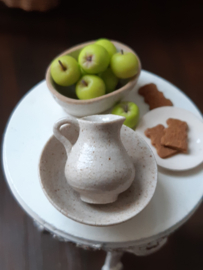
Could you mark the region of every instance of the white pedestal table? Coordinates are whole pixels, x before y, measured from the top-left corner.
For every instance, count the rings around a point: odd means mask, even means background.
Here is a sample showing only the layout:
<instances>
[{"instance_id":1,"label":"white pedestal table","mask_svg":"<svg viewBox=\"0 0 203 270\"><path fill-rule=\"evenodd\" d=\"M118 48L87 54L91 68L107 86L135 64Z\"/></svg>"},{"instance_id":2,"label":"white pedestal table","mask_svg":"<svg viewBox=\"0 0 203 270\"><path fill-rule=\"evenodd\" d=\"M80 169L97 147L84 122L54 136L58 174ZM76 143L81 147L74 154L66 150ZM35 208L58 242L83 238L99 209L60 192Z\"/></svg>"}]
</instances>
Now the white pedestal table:
<instances>
[{"instance_id":1,"label":"white pedestal table","mask_svg":"<svg viewBox=\"0 0 203 270\"><path fill-rule=\"evenodd\" d=\"M78 223L68 218L55 209L45 196L40 185L38 170L38 164L41 152L46 142L53 133L52 131L53 125L58 119L67 116L63 109L54 101L47 88L44 80L28 92L28 94L17 105L10 118L4 135L3 148L3 165L6 179L13 194L22 207L35 221L41 229L45 229L49 231L57 238L64 241L71 241L84 248L102 249L108 251L103 270L114 269L121 269L120 257L124 251L128 251L140 256L149 254L158 250L166 243L168 236L178 228L192 215L199 205L201 201L203 192L203 164L191 170L180 172L170 171L159 167L158 182L154 197L143 211L129 221L114 226L106 227L102 227L90 226ZM143 70L136 87L125 100L131 100L138 104L141 116L148 111L148 105L143 102L143 98L137 94L137 89L143 84L154 82L162 92L163 91L166 97L171 99L175 106L188 110L195 114L200 120L202 118L201 114L189 98L173 85L161 78L153 74Z\"/></svg>"}]
</instances>

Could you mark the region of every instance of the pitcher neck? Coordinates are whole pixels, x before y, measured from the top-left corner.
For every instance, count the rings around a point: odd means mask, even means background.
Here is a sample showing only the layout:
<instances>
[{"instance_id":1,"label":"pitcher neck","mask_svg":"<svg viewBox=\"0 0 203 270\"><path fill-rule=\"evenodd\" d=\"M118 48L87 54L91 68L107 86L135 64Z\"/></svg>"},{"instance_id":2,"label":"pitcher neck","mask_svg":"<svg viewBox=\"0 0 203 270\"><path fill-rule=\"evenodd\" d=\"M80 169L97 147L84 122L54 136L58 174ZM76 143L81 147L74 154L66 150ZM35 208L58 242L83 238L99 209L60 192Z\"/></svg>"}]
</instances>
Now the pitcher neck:
<instances>
[{"instance_id":1,"label":"pitcher neck","mask_svg":"<svg viewBox=\"0 0 203 270\"><path fill-rule=\"evenodd\" d=\"M120 130L125 119L126 118L122 117L111 115L101 115L97 116L90 116L79 119L80 133L82 133L86 135L91 137L96 136L101 139L104 138L111 139L115 138L120 138Z\"/></svg>"}]
</instances>

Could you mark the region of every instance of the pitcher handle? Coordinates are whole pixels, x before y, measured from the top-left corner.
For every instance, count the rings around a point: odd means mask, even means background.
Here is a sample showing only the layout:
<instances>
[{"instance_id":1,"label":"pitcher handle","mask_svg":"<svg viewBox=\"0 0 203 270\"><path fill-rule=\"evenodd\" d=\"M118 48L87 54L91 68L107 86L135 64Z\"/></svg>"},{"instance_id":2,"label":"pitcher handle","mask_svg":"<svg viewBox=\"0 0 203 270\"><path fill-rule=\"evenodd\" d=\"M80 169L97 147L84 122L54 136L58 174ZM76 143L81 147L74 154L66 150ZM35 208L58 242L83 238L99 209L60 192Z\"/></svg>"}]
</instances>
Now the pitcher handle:
<instances>
[{"instance_id":1,"label":"pitcher handle","mask_svg":"<svg viewBox=\"0 0 203 270\"><path fill-rule=\"evenodd\" d=\"M65 124L69 124L74 125L78 130L79 128L78 120L74 117L70 116L67 117L62 119L55 123L53 129L54 136L63 144L66 150L67 154L68 155L72 147L72 145L70 141L61 133L60 127Z\"/></svg>"}]
</instances>

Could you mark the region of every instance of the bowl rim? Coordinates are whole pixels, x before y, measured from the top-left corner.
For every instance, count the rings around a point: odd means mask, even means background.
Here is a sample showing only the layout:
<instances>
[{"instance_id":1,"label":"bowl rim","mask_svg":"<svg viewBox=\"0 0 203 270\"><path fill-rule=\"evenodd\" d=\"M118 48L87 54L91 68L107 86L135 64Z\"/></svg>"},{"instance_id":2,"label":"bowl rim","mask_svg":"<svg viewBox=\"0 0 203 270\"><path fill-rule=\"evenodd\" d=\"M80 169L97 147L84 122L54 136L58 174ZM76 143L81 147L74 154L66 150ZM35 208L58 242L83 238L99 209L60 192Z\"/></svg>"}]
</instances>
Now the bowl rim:
<instances>
[{"instance_id":1,"label":"bowl rim","mask_svg":"<svg viewBox=\"0 0 203 270\"><path fill-rule=\"evenodd\" d=\"M113 40L110 41L117 47L121 47L125 50L129 51L133 53L137 56L139 65L138 72L127 84L120 88L115 91L112 92L96 98L85 100L80 100L67 97L59 93L53 86L51 82L51 77L50 70L51 62L49 65L47 69L45 77L46 79L46 83L48 88L52 94L53 95L61 101L62 101L66 103L81 104L86 104L98 102L112 96L116 95L129 89L129 87L134 86L140 74L141 70L141 62L138 55L135 52L135 51L128 46L120 42ZM86 42L72 47L67 50L63 51L61 54L57 55L54 59L63 55L65 55L73 52L79 49L81 49L85 46L92 44L96 42L96 39L92 41Z\"/></svg>"}]
</instances>

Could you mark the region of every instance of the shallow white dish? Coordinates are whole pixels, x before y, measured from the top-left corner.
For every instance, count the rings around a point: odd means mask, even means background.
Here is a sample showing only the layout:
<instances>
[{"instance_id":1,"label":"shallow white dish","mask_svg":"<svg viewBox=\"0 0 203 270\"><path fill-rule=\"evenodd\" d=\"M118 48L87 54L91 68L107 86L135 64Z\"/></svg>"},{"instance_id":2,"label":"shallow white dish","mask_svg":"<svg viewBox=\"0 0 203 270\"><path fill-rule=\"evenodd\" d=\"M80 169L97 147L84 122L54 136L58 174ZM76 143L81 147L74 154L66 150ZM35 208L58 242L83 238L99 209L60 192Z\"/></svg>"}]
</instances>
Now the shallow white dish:
<instances>
[{"instance_id":1,"label":"shallow white dish","mask_svg":"<svg viewBox=\"0 0 203 270\"><path fill-rule=\"evenodd\" d=\"M158 165L167 169L180 171L183 170L191 169L197 166L203 162L203 121L199 120L194 114L188 111L181 108L173 107L162 107L150 111L144 115L140 121L138 126L136 130L137 133L143 136L143 137L151 148L155 156ZM144 132L148 128L154 127L159 124L163 124L167 128L166 120L169 118L174 118L182 120L187 122L189 130L188 131L188 154L178 154L173 156L169 158L163 159L159 157L154 146L151 145L151 140L145 136Z\"/></svg>"},{"instance_id":2,"label":"shallow white dish","mask_svg":"<svg viewBox=\"0 0 203 270\"><path fill-rule=\"evenodd\" d=\"M42 186L45 194L49 200L61 213L70 218L81 223L96 226L107 226L121 223L133 217L146 207L154 194L157 182L157 165L153 154L150 148L140 136L130 129L122 125L121 132L121 139L128 153L132 158L136 171L136 175L133 183L129 189L121 194L119 196L116 202L104 205L93 205L82 202L79 196L68 184L64 174L64 168L67 157L63 145L53 136L49 139L42 152L39 165L39 172ZM77 130L71 126L67 126L62 129L63 134L74 144L77 140L78 134Z\"/></svg>"}]
</instances>

